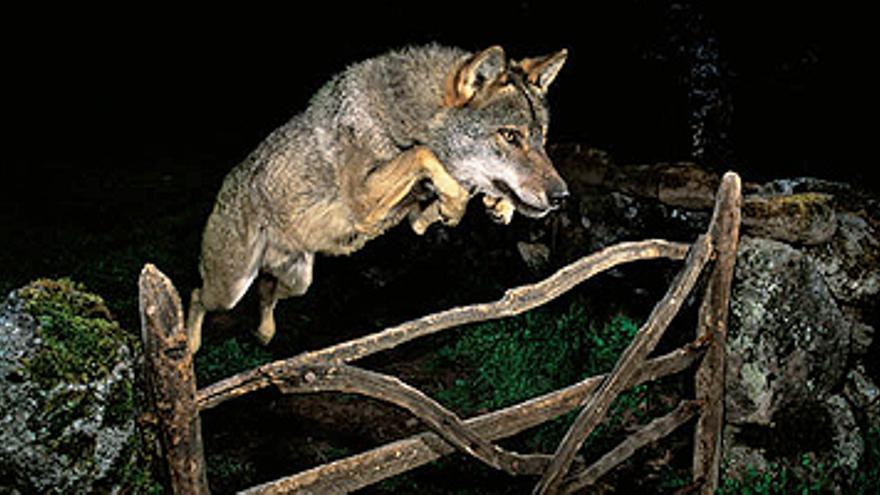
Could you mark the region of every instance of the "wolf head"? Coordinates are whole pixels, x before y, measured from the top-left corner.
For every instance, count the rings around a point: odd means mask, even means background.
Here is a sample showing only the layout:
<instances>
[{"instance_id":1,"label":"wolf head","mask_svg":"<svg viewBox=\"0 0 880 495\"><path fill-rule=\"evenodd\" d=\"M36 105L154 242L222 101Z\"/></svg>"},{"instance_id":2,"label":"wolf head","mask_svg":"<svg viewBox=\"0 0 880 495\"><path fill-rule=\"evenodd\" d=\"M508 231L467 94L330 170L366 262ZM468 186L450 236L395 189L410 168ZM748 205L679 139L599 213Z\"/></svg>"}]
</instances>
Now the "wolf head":
<instances>
[{"instance_id":1,"label":"wolf head","mask_svg":"<svg viewBox=\"0 0 880 495\"><path fill-rule=\"evenodd\" d=\"M501 47L493 46L469 57L453 69L447 78L444 99L445 108L435 121L434 134L437 142L429 143L452 176L472 192L509 200L520 213L535 218L540 218L559 206L568 194L567 186L554 168L544 149L548 133L549 115L545 97L549 86L565 62L567 51L563 50L548 56L508 62Z\"/></svg>"}]
</instances>

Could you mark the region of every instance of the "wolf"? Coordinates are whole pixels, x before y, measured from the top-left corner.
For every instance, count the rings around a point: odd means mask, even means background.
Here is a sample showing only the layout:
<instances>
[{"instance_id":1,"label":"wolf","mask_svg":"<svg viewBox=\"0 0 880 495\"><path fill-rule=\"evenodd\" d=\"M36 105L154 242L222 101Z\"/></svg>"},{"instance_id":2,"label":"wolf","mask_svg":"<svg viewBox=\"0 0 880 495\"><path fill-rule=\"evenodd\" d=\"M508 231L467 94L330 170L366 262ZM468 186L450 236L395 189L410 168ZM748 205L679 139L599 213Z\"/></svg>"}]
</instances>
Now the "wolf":
<instances>
[{"instance_id":1,"label":"wolf","mask_svg":"<svg viewBox=\"0 0 880 495\"><path fill-rule=\"evenodd\" d=\"M205 312L233 308L259 276L260 323L255 335L265 345L275 336L274 308L278 300L304 294L311 284L315 254L343 255L356 251L367 242L406 219L418 235L436 222L455 226L463 216L469 199L479 194L492 219L507 224L515 211L536 219L559 207L569 191L545 152L549 120L546 92L566 60L567 51L515 61L509 60L500 45L475 52L435 45L399 49L353 65L328 81L312 98L305 110L274 131L224 179L203 233L199 268L203 286L193 289L187 321L190 349L197 352L201 341L201 328Z\"/></svg>"}]
</instances>

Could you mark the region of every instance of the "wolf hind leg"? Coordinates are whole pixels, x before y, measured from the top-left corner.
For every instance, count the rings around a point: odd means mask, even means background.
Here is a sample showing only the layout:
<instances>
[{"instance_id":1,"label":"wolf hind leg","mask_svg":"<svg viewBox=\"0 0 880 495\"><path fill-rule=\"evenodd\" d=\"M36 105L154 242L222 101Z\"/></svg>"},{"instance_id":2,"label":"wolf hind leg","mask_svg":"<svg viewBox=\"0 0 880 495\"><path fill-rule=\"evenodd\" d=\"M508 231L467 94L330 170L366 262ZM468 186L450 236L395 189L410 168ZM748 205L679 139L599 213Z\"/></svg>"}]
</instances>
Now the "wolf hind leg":
<instances>
[{"instance_id":1,"label":"wolf hind leg","mask_svg":"<svg viewBox=\"0 0 880 495\"><path fill-rule=\"evenodd\" d=\"M266 346L276 334L276 326L274 318L274 309L278 300L305 294L311 284L314 260L314 254L309 252L285 253L270 248L266 258L266 264L263 268L264 275L260 277L258 286L260 299L260 323L256 332L257 339Z\"/></svg>"},{"instance_id":2,"label":"wolf hind leg","mask_svg":"<svg viewBox=\"0 0 880 495\"><path fill-rule=\"evenodd\" d=\"M200 269L202 276L202 286L192 291L187 320L189 347L192 353L198 352L201 342L201 329L206 313L210 311L232 309L244 295L257 276L266 244L264 235L255 230L241 240L235 239L228 229L216 228L221 223L214 218L210 218L205 232Z\"/></svg>"},{"instance_id":3,"label":"wolf hind leg","mask_svg":"<svg viewBox=\"0 0 880 495\"><path fill-rule=\"evenodd\" d=\"M194 354L199 350L201 343L201 330L204 318L207 310L201 300L201 290L198 287L191 292L190 304L186 324L188 336L188 344L190 351Z\"/></svg>"}]
</instances>

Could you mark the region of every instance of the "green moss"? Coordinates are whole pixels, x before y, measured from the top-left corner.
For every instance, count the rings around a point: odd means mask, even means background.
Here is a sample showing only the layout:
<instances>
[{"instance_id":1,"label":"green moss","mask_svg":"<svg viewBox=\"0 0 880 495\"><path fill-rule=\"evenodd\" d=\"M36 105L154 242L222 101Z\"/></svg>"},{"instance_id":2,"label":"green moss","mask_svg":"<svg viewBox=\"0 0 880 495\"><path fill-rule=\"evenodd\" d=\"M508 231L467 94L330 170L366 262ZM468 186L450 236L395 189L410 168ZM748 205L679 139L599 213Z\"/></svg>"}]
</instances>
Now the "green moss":
<instances>
[{"instance_id":1,"label":"green moss","mask_svg":"<svg viewBox=\"0 0 880 495\"><path fill-rule=\"evenodd\" d=\"M132 382L127 380L120 380L113 385L109 395L107 410L105 411L104 424L110 426L123 424L132 418L136 409L135 396Z\"/></svg>"},{"instance_id":2,"label":"green moss","mask_svg":"<svg viewBox=\"0 0 880 495\"><path fill-rule=\"evenodd\" d=\"M749 494L806 494L833 493L839 486L833 481L840 476L841 466L836 464L830 465L815 461L811 455L805 453L793 462L785 461L770 464L767 469L760 470L750 466L746 468L744 474L738 477L726 476L717 492L718 495ZM842 487L844 493L857 495L880 494L880 426L870 427L864 437L865 450L859 467L852 478L844 483Z\"/></svg>"},{"instance_id":3,"label":"green moss","mask_svg":"<svg viewBox=\"0 0 880 495\"><path fill-rule=\"evenodd\" d=\"M60 393L53 395L43 404L39 415L32 417L31 429L35 431L42 431L47 437L52 439L60 437L67 426L74 420L85 416L92 401L92 396L86 390L78 389L69 389Z\"/></svg>"},{"instance_id":4,"label":"green moss","mask_svg":"<svg viewBox=\"0 0 880 495\"><path fill-rule=\"evenodd\" d=\"M240 342L234 338L230 338L218 345L207 346L195 356L195 367L198 384L208 384L231 375L260 365L272 360L272 355L267 351L251 340Z\"/></svg>"},{"instance_id":5,"label":"green moss","mask_svg":"<svg viewBox=\"0 0 880 495\"><path fill-rule=\"evenodd\" d=\"M65 455L72 465L75 465L84 471L91 470L95 462L95 455L96 442L95 437L82 431L78 431L70 434L60 436L49 443L49 446L55 451Z\"/></svg>"},{"instance_id":6,"label":"green moss","mask_svg":"<svg viewBox=\"0 0 880 495\"><path fill-rule=\"evenodd\" d=\"M453 343L439 350L435 367L452 366L472 368L472 372L436 393L437 400L461 415L470 416L479 411L493 410L573 384L587 377L610 371L638 330L638 325L625 315L617 315L603 324L590 321L582 305L572 303L560 313L540 309L517 317L461 328L459 338ZM586 444L586 448L610 445L612 434L619 431L627 421L644 419L648 401L653 392L647 385L640 385L620 395L613 404L606 420ZM573 412L545 424L531 432L526 444L534 450L553 451L577 412Z\"/></svg>"},{"instance_id":7,"label":"green moss","mask_svg":"<svg viewBox=\"0 0 880 495\"><path fill-rule=\"evenodd\" d=\"M88 416L96 401L96 389L86 385L107 378L113 365L124 357L125 347L135 350L140 343L126 332L113 319L108 307L100 296L86 292L85 287L68 279L50 280L41 278L16 292L25 311L34 317L38 324L37 334L42 341L36 353L26 361L22 371L46 390L56 390L49 394L39 413L32 418L32 429L43 434L53 449L62 454L81 469L90 470L94 461L95 438L89 434L65 431L76 419ZM145 447L155 440L143 439L144 431L139 429L128 441L122 454L124 462L104 483L108 492L114 487L121 487L124 493L149 494L164 493L153 474L153 453ZM126 376L114 381L106 399L107 407L104 417L104 426L123 426L136 418L139 409L134 382ZM61 383L75 385L56 389Z\"/></svg>"},{"instance_id":8,"label":"green moss","mask_svg":"<svg viewBox=\"0 0 880 495\"><path fill-rule=\"evenodd\" d=\"M850 493L857 494L875 494L880 493L880 426L875 425L869 428L864 438L865 446L865 452L858 472L855 479Z\"/></svg>"},{"instance_id":9,"label":"green moss","mask_svg":"<svg viewBox=\"0 0 880 495\"><path fill-rule=\"evenodd\" d=\"M67 279L54 280L42 279L31 283L17 293L24 303L24 310L31 314L39 323L38 334L43 342L39 352L27 361L25 371L44 388L51 388L60 383L86 383L109 373L108 364L118 361L121 343L130 344L130 338L113 319L102 298L86 292L84 287Z\"/></svg>"},{"instance_id":10,"label":"green moss","mask_svg":"<svg viewBox=\"0 0 880 495\"><path fill-rule=\"evenodd\" d=\"M810 494L833 493L834 489L829 477L830 469L821 463L813 465L809 456L804 455L799 466L795 467L784 464L773 463L765 470L758 470L752 467L747 468L744 475L738 478L725 478L716 493L720 495L747 494L764 495L777 494Z\"/></svg>"},{"instance_id":11,"label":"green moss","mask_svg":"<svg viewBox=\"0 0 880 495\"><path fill-rule=\"evenodd\" d=\"M222 454L209 454L206 460L208 475L209 479L216 480L218 484L222 486L228 480L254 479L256 475L256 468L254 464L248 461L243 461L234 457Z\"/></svg>"},{"instance_id":12,"label":"green moss","mask_svg":"<svg viewBox=\"0 0 880 495\"><path fill-rule=\"evenodd\" d=\"M496 409L572 384L585 377L609 371L637 330L637 325L626 317L618 316L610 320L606 325L598 326L588 320L584 309L579 304L572 304L559 315L540 309L517 317L466 327L460 330L460 336L454 343L440 349L434 366L470 366L475 370L469 377L458 379L453 386L440 391L437 399L461 414L467 415L482 409Z\"/></svg>"}]
</instances>

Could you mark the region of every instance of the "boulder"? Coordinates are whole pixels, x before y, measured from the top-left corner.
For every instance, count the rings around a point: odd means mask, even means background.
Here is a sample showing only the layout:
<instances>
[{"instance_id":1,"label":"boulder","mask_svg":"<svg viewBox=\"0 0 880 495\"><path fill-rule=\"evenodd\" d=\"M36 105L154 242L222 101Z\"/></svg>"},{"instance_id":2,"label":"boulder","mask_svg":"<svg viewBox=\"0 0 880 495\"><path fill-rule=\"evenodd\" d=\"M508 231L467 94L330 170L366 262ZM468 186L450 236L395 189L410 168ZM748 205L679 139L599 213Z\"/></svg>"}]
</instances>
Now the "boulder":
<instances>
[{"instance_id":1,"label":"boulder","mask_svg":"<svg viewBox=\"0 0 880 495\"><path fill-rule=\"evenodd\" d=\"M781 242L761 238L743 237L740 245L733 286L727 346L728 350L725 441L723 454L729 478L741 476L746 469L789 469L801 479L829 475L843 486L858 466L863 450L861 434L850 405L837 391L847 372L854 321L840 307L817 261L803 251ZM834 466L821 472L806 466Z\"/></svg>"},{"instance_id":2,"label":"boulder","mask_svg":"<svg viewBox=\"0 0 880 495\"><path fill-rule=\"evenodd\" d=\"M850 338L853 324L839 308L828 287L817 263L810 257L784 243L766 239L744 237L740 246L733 285L728 346L729 359L727 376L728 384L727 414L729 422L771 425L776 413L793 405L813 400L823 401L844 375L850 348Z\"/></svg>"},{"instance_id":3,"label":"boulder","mask_svg":"<svg viewBox=\"0 0 880 495\"><path fill-rule=\"evenodd\" d=\"M808 249L809 254L815 259L831 291L837 300L856 306L875 303L880 291L880 239L875 229L863 217L853 213L846 212L838 215L837 234L827 243Z\"/></svg>"},{"instance_id":4,"label":"boulder","mask_svg":"<svg viewBox=\"0 0 880 495\"><path fill-rule=\"evenodd\" d=\"M154 485L136 421L135 379L131 337L120 328L101 299L68 280L40 280L10 294L0 309L0 493L105 493L141 492Z\"/></svg>"}]
</instances>

